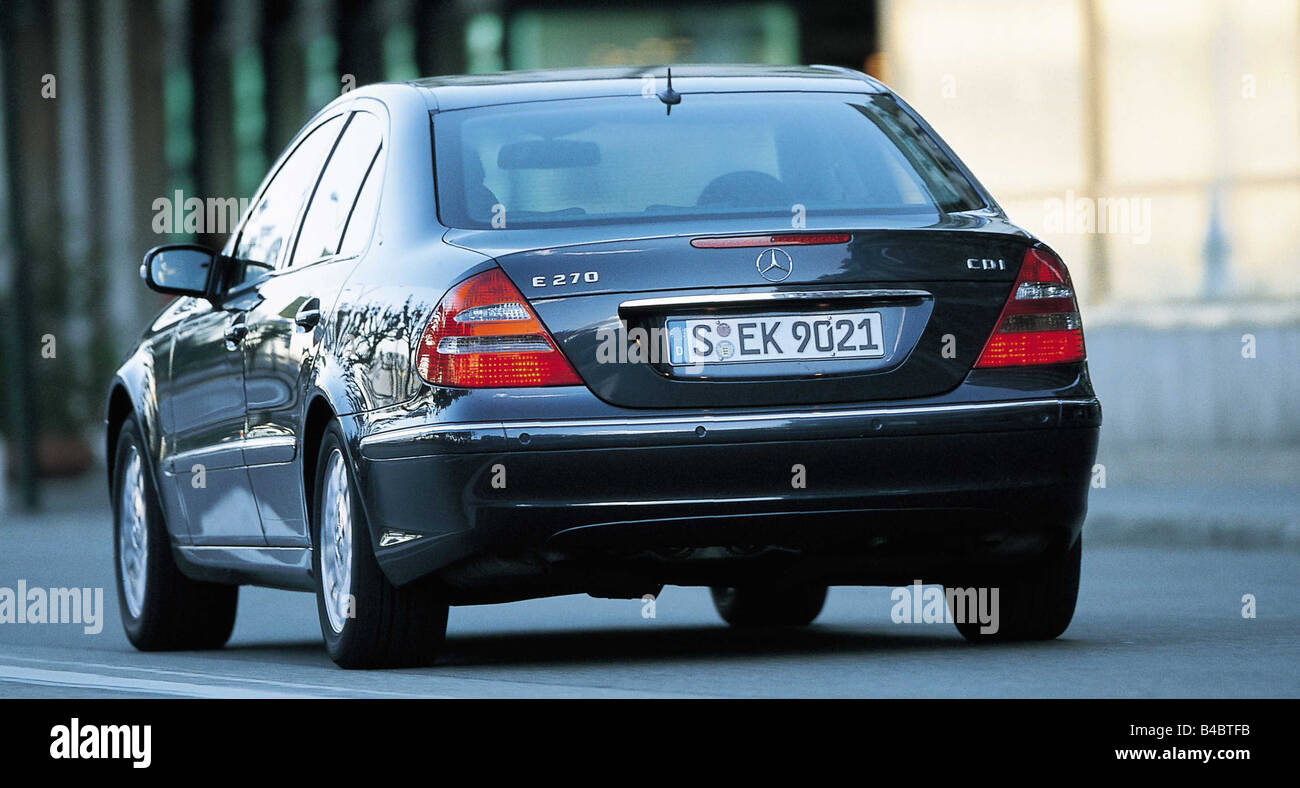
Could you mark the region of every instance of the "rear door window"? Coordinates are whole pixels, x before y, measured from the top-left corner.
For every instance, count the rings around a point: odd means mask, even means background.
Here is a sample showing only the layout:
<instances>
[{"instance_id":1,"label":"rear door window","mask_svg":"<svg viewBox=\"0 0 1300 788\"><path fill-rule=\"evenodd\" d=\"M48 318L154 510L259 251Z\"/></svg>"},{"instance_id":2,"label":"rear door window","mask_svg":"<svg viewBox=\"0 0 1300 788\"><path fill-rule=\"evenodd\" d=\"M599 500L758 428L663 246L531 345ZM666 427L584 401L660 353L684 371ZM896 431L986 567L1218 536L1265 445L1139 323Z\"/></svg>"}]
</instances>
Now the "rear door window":
<instances>
[{"instance_id":1,"label":"rear door window","mask_svg":"<svg viewBox=\"0 0 1300 788\"><path fill-rule=\"evenodd\" d=\"M382 146L375 156L347 221L338 255L348 256L359 254L363 251L371 235L377 214L384 170L384 150Z\"/></svg>"},{"instance_id":2,"label":"rear door window","mask_svg":"<svg viewBox=\"0 0 1300 788\"><path fill-rule=\"evenodd\" d=\"M330 158L307 210L290 265L302 265L337 254L346 227L363 184L377 156L382 143L382 126L378 117L368 112L360 111L353 114Z\"/></svg>"}]
</instances>

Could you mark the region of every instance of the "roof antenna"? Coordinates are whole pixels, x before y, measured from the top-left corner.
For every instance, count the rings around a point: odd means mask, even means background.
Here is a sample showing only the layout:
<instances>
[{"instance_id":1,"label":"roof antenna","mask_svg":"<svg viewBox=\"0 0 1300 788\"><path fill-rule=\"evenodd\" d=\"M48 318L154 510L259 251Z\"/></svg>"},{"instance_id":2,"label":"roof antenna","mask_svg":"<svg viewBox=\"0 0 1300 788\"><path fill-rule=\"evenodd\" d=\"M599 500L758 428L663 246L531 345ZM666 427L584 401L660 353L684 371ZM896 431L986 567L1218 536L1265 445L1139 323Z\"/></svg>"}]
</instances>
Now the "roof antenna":
<instances>
[{"instance_id":1,"label":"roof antenna","mask_svg":"<svg viewBox=\"0 0 1300 788\"><path fill-rule=\"evenodd\" d=\"M672 106L681 103L681 94L674 90L672 86L671 71L670 66L667 70L667 85L665 89L657 93L657 97L666 105L666 114L670 116Z\"/></svg>"}]
</instances>

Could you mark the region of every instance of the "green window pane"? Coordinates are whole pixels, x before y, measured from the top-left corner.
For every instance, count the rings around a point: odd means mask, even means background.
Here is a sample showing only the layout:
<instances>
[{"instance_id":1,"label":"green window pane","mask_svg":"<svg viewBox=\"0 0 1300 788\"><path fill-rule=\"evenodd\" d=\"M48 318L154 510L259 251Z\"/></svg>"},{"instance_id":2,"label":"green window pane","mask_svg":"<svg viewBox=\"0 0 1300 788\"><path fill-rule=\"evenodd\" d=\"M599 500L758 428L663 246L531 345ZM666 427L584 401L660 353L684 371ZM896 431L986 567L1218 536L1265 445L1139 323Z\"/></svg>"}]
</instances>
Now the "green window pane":
<instances>
[{"instance_id":1,"label":"green window pane","mask_svg":"<svg viewBox=\"0 0 1300 788\"><path fill-rule=\"evenodd\" d=\"M388 30L383 37L382 48L386 79L390 81L402 81L415 79L420 76L416 58L416 32L410 24L398 24Z\"/></svg>"},{"instance_id":2,"label":"green window pane","mask_svg":"<svg viewBox=\"0 0 1300 788\"><path fill-rule=\"evenodd\" d=\"M305 48L304 57L306 73L306 115L313 114L340 94L343 85L337 72L338 45L334 37L326 35L313 38Z\"/></svg>"},{"instance_id":3,"label":"green window pane","mask_svg":"<svg viewBox=\"0 0 1300 788\"><path fill-rule=\"evenodd\" d=\"M798 16L790 5L784 3L765 3L754 6L688 7L625 9L604 9L599 16L580 9L523 11L510 17L508 44L511 68L537 68L668 63L738 63L792 64L800 61Z\"/></svg>"},{"instance_id":4,"label":"green window pane","mask_svg":"<svg viewBox=\"0 0 1300 788\"><path fill-rule=\"evenodd\" d=\"M251 195L259 184L267 169L264 143L267 124L264 102L265 83L262 60L259 51L250 47L238 51L232 56L231 67L234 110L232 118L235 154L235 177L237 190L240 195Z\"/></svg>"},{"instance_id":5,"label":"green window pane","mask_svg":"<svg viewBox=\"0 0 1300 788\"><path fill-rule=\"evenodd\" d=\"M502 50L503 26L500 16L493 13L481 13L473 16L468 20L465 30L466 65L468 73L485 73L503 70L504 66Z\"/></svg>"}]
</instances>

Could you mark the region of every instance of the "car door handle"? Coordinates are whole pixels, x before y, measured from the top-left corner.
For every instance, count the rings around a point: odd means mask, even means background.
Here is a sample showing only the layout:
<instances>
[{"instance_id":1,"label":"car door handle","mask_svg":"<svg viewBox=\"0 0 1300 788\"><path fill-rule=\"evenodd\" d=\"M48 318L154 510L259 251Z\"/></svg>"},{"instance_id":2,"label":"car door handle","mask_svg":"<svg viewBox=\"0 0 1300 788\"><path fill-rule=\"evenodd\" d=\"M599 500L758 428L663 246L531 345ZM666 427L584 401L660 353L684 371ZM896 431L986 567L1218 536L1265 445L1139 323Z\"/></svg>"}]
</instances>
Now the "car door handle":
<instances>
[{"instance_id":1,"label":"car door handle","mask_svg":"<svg viewBox=\"0 0 1300 788\"><path fill-rule=\"evenodd\" d=\"M248 326L241 317L227 327L224 333L224 338L228 348L233 349L240 345L248 333Z\"/></svg>"},{"instance_id":2,"label":"car door handle","mask_svg":"<svg viewBox=\"0 0 1300 788\"><path fill-rule=\"evenodd\" d=\"M319 323L321 319L320 303L318 298L313 297L304 302L295 315L294 321L297 326L305 330L310 330L316 327Z\"/></svg>"}]
</instances>

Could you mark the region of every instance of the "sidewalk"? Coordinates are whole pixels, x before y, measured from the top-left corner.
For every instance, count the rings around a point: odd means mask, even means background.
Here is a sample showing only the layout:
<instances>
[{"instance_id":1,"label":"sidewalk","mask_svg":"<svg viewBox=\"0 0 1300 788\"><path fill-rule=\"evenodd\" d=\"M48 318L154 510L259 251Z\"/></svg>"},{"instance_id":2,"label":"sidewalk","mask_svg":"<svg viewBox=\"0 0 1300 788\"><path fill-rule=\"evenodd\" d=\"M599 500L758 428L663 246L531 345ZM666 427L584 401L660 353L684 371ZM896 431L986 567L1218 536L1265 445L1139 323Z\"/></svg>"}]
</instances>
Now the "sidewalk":
<instances>
[{"instance_id":1,"label":"sidewalk","mask_svg":"<svg viewBox=\"0 0 1300 788\"><path fill-rule=\"evenodd\" d=\"M1156 447L1110 443L1104 438L1097 460L1105 469L1105 486L1091 489L1085 534L1090 544L1197 547L1300 551L1300 446L1259 448L1255 447ZM46 482L43 491L43 511L31 516L12 511L0 512L0 550L6 538L4 525L63 527L71 531L108 529L111 515L101 468L79 478Z\"/></svg>"},{"instance_id":2,"label":"sidewalk","mask_svg":"<svg viewBox=\"0 0 1300 788\"><path fill-rule=\"evenodd\" d=\"M1091 544L1105 544L1277 549L1300 552L1300 446L1248 447L1155 447L1108 443L1104 440L1096 461L1105 467L1105 487L1091 489L1085 535Z\"/></svg>"}]
</instances>

